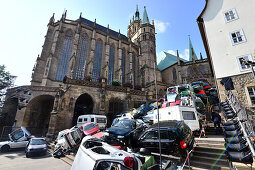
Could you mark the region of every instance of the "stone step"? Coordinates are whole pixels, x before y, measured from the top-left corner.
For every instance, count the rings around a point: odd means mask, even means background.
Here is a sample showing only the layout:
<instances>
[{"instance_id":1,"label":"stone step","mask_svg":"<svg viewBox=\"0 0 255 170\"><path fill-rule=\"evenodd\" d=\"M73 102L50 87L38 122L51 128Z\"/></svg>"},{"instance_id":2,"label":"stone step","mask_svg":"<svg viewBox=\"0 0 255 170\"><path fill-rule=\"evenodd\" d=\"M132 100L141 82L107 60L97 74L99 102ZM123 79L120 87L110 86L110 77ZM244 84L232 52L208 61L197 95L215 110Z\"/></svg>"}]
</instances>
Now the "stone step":
<instances>
[{"instance_id":1,"label":"stone step","mask_svg":"<svg viewBox=\"0 0 255 170\"><path fill-rule=\"evenodd\" d=\"M220 144L224 145L225 143L225 142L224 138L211 138L207 137L209 138L195 138L196 143L199 143L197 144L201 143L216 144Z\"/></svg>"},{"instance_id":2,"label":"stone step","mask_svg":"<svg viewBox=\"0 0 255 170\"><path fill-rule=\"evenodd\" d=\"M225 148L224 144L219 144L215 143L211 144L213 143L197 143L197 147L205 147L210 149L213 148L221 149L225 149Z\"/></svg>"},{"instance_id":3,"label":"stone step","mask_svg":"<svg viewBox=\"0 0 255 170\"><path fill-rule=\"evenodd\" d=\"M60 159L65 162L71 166L72 166L72 164L74 160L74 159L73 155L66 155L65 157L61 157Z\"/></svg>"},{"instance_id":4,"label":"stone step","mask_svg":"<svg viewBox=\"0 0 255 170\"><path fill-rule=\"evenodd\" d=\"M197 146L195 149L195 151L208 152L219 154L221 154L225 149L214 148L212 147L207 147Z\"/></svg>"},{"instance_id":5,"label":"stone step","mask_svg":"<svg viewBox=\"0 0 255 170\"><path fill-rule=\"evenodd\" d=\"M222 159L224 158L219 159L219 161L218 158L216 157L217 158L205 157L194 155L195 156L191 157L191 162L196 161L207 163L210 163L212 166L215 162L216 164L217 159L218 161L217 164L218 165L228 166L229 164L227 159Z\"/></svg>"},{"instance_id":6,"label":"stone step","mask_svg":"<svg viewBox=\"0 0 255 170\"><path fill-rule=\"evenodd\" d=\"M212 167L213 164L205 162L197 161L191 161L190 163L192 167L201 168L208 169L212 169ZM215 170L228 170L230 169L229 166L218 165L216 164L213 168Z\"/></svg>"},{"instance_id":7,"label":"stone step","mask_svg":"<svg viewBox=\"0 0 255 170\"><path fill-rule=\"evenodd\" d=\"M197 167L191 166L190 165L190 169L193 170L208 170L206 169ZM185 165L183 169L185 170L189 170L189 166L187 165Z\"/></svg>"},{"instance_id":8,"label":"stone step","mask_svg":"<svg viewBox=\"0 0 255 170\"><path fill-rule=\"evenodd\" d=\"M195 156L207 157L214 158L218 158L221 154L220 153L216 153L212 152L209 150L207 152L201 151L194 151L193 154ZM227 157L224 153L222 156L222 159L227 159Z\"/></svg>"}]
</instances>

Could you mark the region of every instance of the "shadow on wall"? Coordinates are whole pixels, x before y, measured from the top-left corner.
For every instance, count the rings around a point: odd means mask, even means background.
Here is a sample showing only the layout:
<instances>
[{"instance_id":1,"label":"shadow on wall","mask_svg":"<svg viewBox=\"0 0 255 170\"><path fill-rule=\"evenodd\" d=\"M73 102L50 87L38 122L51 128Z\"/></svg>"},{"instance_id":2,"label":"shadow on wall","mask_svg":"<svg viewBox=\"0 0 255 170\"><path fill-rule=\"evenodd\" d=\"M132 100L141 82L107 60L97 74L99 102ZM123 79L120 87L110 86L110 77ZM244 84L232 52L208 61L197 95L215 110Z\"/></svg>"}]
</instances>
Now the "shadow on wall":
<instances>
[{"instance_id":1,"label":"shadow on wall","mask_svg":"<svg viewBox=\"0 0 255 170\"><path fill-rule=\"evenodd\" d=\"M210 0L206 3L209 3L207 4L207 8L209 7L214 10L206 10L205 14L203 15L207 17L203 17L204 19L204 21L209 21L214 19L221 9L223 5L223 0L211 1Z\"/></svg>"}]
</instances>

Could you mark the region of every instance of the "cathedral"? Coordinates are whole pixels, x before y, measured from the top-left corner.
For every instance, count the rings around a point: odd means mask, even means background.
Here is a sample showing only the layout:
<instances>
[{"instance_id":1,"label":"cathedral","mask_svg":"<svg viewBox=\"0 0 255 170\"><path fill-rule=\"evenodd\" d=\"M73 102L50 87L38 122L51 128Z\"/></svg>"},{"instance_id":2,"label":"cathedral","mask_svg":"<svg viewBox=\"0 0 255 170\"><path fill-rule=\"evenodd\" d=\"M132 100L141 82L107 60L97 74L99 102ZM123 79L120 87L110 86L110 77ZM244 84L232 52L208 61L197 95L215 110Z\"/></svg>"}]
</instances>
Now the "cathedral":
<instances>
[{"instance_id":1,"label":"cathedral","mask_svg":"<svg viewBox=\"0 0 255 170\"><path fill-rule=\"evenodd\" d=\"M46 35L41 54L37 58L32 74L31 86L22 86L10 89L6 97L6 101L3 110L9 116L10 126L15 122L15 126L22 126L31 127L32 134L45 135L49 138L53 138L58 131L75 126L79 115L88 114L103 114L107 116L108 123L110 124L115 115L139 106L144 103L155 100L155 73L157 76L157 85L160 98L164 95L166 87L172 86L183 83L188 83L199 78L206 78L213 83L212 73L210 67L206 58L197 58L192 47L191 61L181 60L177 52L177 56L166 53L163 61L156 66L156 51L155 28L154 21L150 20L145 7L141 16L137 5L133 18L128 26L127 36L113 30L109 26L105 27L99 24L95 21L91 21L85 18L80 14L79 18L75 20L67 19L67 12L65 11L59 21L55 21L54 15L50 18Z\"/></svg>"}]
</instances>

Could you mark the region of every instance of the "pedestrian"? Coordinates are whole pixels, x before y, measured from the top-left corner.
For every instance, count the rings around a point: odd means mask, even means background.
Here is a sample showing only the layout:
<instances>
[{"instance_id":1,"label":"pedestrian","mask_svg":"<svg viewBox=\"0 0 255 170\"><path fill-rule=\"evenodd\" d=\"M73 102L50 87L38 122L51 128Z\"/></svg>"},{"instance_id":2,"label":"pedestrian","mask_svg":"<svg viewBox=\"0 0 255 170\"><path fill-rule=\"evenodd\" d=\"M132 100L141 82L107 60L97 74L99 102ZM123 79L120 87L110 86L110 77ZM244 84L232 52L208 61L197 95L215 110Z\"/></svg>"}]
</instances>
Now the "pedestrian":
<instances>
[{"instance_id":1,"label":"pedestrian","mask_svg":"<svg viewBox=\"0 0 255 170\"><path fill-rule=\"evenodd\" d=\"M214 129L216 134L219 134L220 130L221 116L220 116L218 111L213 111L211 114L213 122L214 122Z\"/></svg>"}]
</instances>

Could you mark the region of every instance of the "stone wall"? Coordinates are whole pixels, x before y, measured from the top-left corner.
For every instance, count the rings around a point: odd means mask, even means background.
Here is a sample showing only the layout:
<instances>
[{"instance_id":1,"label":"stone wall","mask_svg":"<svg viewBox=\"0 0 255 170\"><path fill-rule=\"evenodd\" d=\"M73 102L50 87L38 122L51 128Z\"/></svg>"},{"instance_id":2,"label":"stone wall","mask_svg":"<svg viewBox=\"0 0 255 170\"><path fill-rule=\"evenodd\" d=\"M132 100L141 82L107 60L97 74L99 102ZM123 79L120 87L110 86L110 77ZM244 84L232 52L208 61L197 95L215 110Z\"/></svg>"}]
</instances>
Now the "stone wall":
<instances>
[{"instance_id":1,"label":"stone wall","mask_svg":"<svg viewBox=\"0 0 255 170\"><path fill-rule=\"evenodd\" d=\"M252 73L247 73L245 74L238 75L234 76L231 76L233 84L234 84L234 90L232 90L233 93L237 98L242 106L246 108L248 115L249 113L249 118L253 120L255 119L255 105L252 105L250 99L247 87L255 87L255 81L253 76ZM217 79L217 85L219 93L220 100L223 101L227 98L226 97L225 93L226 91L224 86L220 84L220 81L223 79Z\"/></svg>"}]
</instances>

